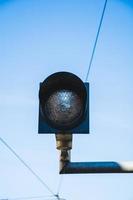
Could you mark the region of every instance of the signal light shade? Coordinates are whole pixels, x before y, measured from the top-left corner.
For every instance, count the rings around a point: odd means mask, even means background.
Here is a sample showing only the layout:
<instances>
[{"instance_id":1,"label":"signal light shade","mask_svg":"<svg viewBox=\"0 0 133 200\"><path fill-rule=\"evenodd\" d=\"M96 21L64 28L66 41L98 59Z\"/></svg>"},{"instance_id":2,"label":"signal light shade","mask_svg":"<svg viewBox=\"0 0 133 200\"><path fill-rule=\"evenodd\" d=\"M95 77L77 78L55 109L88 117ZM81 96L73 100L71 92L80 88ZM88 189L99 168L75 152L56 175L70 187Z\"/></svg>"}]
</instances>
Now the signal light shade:
<instances>
[{"instance_id":1,"label":"signal light shade","mask_svg":"<svg viewBox=\"0 0 133 200\"><path fill-rule=\"evenodd\" d=\"M68 131L74 133L89 133L89 83L83 83L83 82L80 78L73 74L69 72L58 72L51 75L47 78L41 83L40 82L39 99L39 127L38 132L41 133L55 133L64 132Z\"/></svg>"}]
</instances>

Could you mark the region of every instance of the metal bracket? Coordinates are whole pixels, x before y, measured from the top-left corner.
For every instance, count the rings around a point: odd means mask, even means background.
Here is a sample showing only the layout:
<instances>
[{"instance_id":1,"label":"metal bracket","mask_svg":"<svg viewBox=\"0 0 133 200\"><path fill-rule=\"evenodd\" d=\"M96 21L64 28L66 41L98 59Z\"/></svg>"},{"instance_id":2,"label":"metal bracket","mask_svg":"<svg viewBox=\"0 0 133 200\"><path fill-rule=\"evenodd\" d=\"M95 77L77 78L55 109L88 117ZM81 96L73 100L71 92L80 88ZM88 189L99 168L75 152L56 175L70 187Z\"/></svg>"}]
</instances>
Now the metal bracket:
<instances>
[{"instance_id":1,"label":"metal bracket","mask_svg":"<svg viewBox=\"0 0 133 200\"><path fill-rule=\"evenodd\" d=\"M62 174L73 174L92 173L133 173L133 161L126 161L118 162L112 161L104 162L106 161L100 162L71 162L71 157L70 155L72 147L72 134L68 133L67 134L61 133L60 134L56 134L56 141L57 149L61 151L60 156L60 169L59 173Z\"/></svg>"}]
</instances>

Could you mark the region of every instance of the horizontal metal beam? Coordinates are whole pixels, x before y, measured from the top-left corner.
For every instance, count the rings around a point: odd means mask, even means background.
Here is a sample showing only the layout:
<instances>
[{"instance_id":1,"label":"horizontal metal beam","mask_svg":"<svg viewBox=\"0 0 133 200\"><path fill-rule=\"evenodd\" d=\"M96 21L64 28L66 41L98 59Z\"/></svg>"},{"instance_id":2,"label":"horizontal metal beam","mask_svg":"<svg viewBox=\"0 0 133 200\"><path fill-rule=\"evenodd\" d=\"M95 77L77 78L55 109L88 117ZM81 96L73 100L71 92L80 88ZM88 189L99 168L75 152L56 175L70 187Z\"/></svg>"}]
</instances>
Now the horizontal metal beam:
<instances>
[{"instance_id":1,"label":"horizontal metal beam","mask_svg":"<svg viewBox=\"0 0 133 200\"><path fill-rule=\"evenodd\" d=\"M60 169L60 174L73 174L90 173L133 173L133 161L113 162L115 161L103 162L68 162L70 161L63 163L61 165L62 167Z\"/></svg>"}]
</instances>

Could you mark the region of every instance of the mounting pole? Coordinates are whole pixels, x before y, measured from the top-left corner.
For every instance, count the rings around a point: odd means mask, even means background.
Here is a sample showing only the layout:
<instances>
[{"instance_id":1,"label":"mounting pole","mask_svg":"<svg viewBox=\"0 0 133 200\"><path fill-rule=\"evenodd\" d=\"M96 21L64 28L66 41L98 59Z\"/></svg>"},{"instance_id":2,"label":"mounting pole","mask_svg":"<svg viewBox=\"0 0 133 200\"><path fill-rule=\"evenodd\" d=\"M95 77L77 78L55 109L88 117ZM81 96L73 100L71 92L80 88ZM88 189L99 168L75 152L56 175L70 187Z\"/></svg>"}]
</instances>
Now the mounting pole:
<instances>
[{"instance_id":1,"label":"mounting pole","mask_svg":"<svg viewBox=\"0 0 133 200\"><path fill-rule=\"evenodd\" d=\"M57 133L55 134L56 140L56 147L59 151L60 149L60 171L65 167L66 163L68 163L70 160L70 151L72 148L72 134L69 132L65 133L67 132L63 132L61 133Z\"/></svg>"}]
</instances>

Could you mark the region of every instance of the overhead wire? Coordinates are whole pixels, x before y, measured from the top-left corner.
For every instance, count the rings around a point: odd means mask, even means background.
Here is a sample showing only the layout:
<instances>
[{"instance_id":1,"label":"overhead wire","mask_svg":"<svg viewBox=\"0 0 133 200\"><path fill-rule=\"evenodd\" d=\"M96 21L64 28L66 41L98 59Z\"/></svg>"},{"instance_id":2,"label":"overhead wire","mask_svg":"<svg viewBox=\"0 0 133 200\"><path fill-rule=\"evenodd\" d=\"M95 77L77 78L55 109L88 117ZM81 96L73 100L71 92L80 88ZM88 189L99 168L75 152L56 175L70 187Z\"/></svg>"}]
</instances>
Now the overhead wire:
<instances>
[{"instance_id":1,"label":"overhead wire","mask_svg":"<svg viewBox=\"0 0 133 200\"><path fill-rule=\"evenodd\" d=\"M102 12L102 13L99 24L98 29L96 34L96 38L95 38L93 47L92 52L89 63L89 65L86 77L85 81L87 82L89 75L92 64L92 63L94 56L97 44L100 32L103 20L105 12L107 5L107 1L109 0L105 0L104 5Z\"/></svg>"},{"instance_id":2,"label":"overhead wire","mask_svg":"<svg viewBox=\"0 0 133 200\"><path fill-rule=\"evenodd\" d=\"M46 196L43 195L41 196L25 196L21 197L9 198L9 197L5 199L8 200L22 200L35 199L42 199L46 198L53 197L53 195L44 195ZM2 200L1 198L0 200ZM3 200L4 200L4 199L3 198Z\"/></svg>"},{"instance_id":3,"label":"overhead wire","mask_svg":"<svg viewBox=\"0 0 133 200\"><path fill-rule=\"evenodd\" d=\"M42 179L36 172L34 172L32 168L18 155L12 147L7 144L7 142L5 142L5 140L0 137L0 141L10 150L21 163L31 172L42 185L54 196L56 195L54 193L50 188Z\"/></svg>"},{"instance_id":4,"label":"overhead wire","mask_svg":"<svg viewBox=\"0 0 133 200\"><path fill-rule=\"evenodd\" d=\"M94 55L96 48L96 44L97 46L98 39L102 24L106 8L107 4L107 1L109 0L105 0L104 5L102 12L102 13L99 24L98 29L96 35L95 42L94 40L94 45L92 50L92 54L91 55L88 69L85 81L89 80L88 79L89 74L91 67ZM63 178L62 174L61 176L57 190L57 197L59 194Z\"/></svg>"},{"instance_id":5,"label":"overhead wire","mask_svg":"<svg viewBox=\"0 0 133 200\"><path fill-rule=\"evenodd\" d=\"M21 197L9 198L10 197L6 198L0 198L0 200L22 200L35 199L49 200L55 199L62 200L66 200L62 198L61 198L57 195L52 196L54 195L44 195L46 196L43 195L41 196L25 196Z\"/></svg>"},{"instance_id":6,"label":"overhead wire","mask_svg":"<svg viewBox=\"0 0 133 200\"><path fill-rule=\"evenodd\" d=\"M58 198L57 197L55 196L44 196L43 195L42 200L53 200L54 198L54 200ZM23 200L28 199L32 199L30 198L26 197L28 198L1 198L0 200L14 200L19 199ZM62 200L66 200L65 199L59 198L57 199ZM35 198L33 199L37 199L39 198Z\"/></svg>"},{"instance_id":7,"label":"overhead wire","mask_svg":"<svg viewBox=\"0 0 133 200\"><path fill-rule=\"evenodd\" d=\"M62 183L63 179L63 176L62 173L58 184L57 191L57 195L59 195Z\"/></svg>"},{"instance_id":8,"label":"overhead wire","mask_svg":"<svg viewBox=\"0 0 133 200\"><path fill-rule=\"evenodd\" d=\"M99 24L98 29L96 35L95 42L94 40L94 45L92 50L92 54L91 55L88 69L85 81L89 80L88 79L89 74L93 59L96 48L96 46L97 44L100 31L104 16L107 4L107 0L105 0L104 6L102 12L102 13ZM63 178L62 174L61 176L57 190L57 197L59 194Z\"/></svg>"}]
</instances>

